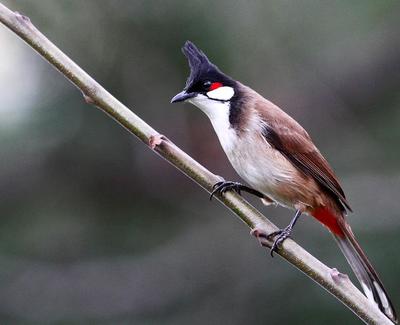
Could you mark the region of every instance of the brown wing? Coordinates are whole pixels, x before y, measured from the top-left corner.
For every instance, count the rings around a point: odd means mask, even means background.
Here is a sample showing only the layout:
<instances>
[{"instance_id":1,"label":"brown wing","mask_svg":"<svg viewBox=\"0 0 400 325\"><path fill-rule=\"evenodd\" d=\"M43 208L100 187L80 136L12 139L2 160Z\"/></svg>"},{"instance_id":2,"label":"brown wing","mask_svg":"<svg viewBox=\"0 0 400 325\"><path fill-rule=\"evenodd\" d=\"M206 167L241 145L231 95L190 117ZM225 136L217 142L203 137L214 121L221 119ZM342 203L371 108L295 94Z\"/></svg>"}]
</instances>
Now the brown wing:
<instances>
[{"instance_id":1,"label":"brown wing","mask_svg":"<svg viewBox=\"0 0 400 325\"><path fill-rule=\"evenodd\" d=\"M300 170L304 173L313 177L320 185L331 193L339 202L344 207L352 211L347 201L344 193L334 173L328 163L318 150L305 130L293 119L270 102L263 103L263 106L267 104L270 106L266 110L261 107L257 108L265 113L261 114L266 123L264 128L263 135L269 143L278 150Z\"/></svg>"}]
</instances>

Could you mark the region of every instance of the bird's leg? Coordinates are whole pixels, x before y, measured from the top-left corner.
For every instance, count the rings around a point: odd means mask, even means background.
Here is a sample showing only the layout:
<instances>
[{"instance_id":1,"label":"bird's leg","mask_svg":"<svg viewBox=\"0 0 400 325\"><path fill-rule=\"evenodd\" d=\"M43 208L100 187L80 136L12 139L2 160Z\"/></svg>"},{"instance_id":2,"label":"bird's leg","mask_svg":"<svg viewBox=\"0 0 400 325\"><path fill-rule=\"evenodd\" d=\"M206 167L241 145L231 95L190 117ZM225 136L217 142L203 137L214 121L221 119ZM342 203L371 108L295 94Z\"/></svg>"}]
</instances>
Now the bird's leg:
<instances>
[{"instance_id":1,"label":"bird's leg","mask_svg":"<svg viewBox=\"0 0 400 325\"><path fill-rule=\"evenodd\" d=\"M240 183L231 181L221 181L214 184L213 189L213 190L210 196L210 200L212 200L213 196L216 194L222 194L230 190L232 190L236 192L240 195L242 190L243 191L244 191L254 195L260 198L265 198L265 195L264 195L260 192Z\"/></svg>"},{"instance_id":2,"label":"bird's leg","mask_svg":"<svg viewBox=\"0 0 400 325\"><path fill-rule=\"evenodd\" d=\"M273 258L273 253L277 250L286 238L290 237L290 235L292 231L294 226L301 215L303 213L299 210L297 210L294 217L293 218L287 227L278 230L266 236L266 239L270 240L273 238L275 239L271 248L271 255Z\"/></svg>"}]
</instances>

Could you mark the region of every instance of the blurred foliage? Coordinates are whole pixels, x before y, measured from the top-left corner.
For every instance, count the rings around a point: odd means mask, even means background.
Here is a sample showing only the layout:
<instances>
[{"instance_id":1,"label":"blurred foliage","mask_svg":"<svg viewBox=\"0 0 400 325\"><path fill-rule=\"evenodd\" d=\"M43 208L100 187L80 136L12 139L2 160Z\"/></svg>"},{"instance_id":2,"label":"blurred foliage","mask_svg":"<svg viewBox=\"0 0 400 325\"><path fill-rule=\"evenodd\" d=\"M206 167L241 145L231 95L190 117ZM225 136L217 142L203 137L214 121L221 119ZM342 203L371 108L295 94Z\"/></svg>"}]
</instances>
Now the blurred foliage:
<instances>
[{"instance_id":1,"label":"blurred foliage","mask_svg":"<svg viewBox=\"0 0 400 325\"><path fill-rule=\"evenodd\" d=\"M207 194L160 159L108 117L84 102L80 93L14 35L2 27L0 31L0 161L0 322L7 324L127 324L299 324L359 324L358 320L331 297L279 259L270 259L242 225L215 202L209 203ZM212 170L226 178L238 179L229 165L206 118L194 106L169 106L169 99L183 87L188 73L187 63L179 49L187 38L198 44L221 69L255 89L279 105L306 127L339 175L355 212L349 219L363 246L379 271L400 311L400 294L398 276L400 265L397 250L399 244L400 140L400 72L400 3L396 1L224 1L85 1L17 0L4 3L12 9L28 15L37 27L108 90L158 130ZM325 230L313 220L305 217L296 229L294 237L323 261L346 272L350 272L337 247ZM280 225L288 223L291 211L260 207Z\"/></svg>"}]
</instances>

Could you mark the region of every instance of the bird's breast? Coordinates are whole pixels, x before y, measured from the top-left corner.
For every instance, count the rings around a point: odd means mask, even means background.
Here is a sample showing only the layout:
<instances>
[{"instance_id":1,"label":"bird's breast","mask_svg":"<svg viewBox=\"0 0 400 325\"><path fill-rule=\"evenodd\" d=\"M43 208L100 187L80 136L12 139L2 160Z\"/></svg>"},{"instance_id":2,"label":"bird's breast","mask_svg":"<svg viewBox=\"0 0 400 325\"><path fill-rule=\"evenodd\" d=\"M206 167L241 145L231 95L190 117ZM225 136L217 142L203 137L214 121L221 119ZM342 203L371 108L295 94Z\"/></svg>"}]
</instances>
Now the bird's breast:
<instances>
[{"instance_id":1,"label":"bird's breast","mask_svg":"<svg viewBox=\"0 0 400 325\"><path fill-rule=\"evenodd\" d=\"M280 185L290 183L296 175L297 171L289 161L278 151L272 147L257 134L242 134L242 136L236 135L235 139L231 141L231 145L224 149L230 162L236 171L245 181L258 190L265 193L273 194Z\"/></svg>"}]
</instances>

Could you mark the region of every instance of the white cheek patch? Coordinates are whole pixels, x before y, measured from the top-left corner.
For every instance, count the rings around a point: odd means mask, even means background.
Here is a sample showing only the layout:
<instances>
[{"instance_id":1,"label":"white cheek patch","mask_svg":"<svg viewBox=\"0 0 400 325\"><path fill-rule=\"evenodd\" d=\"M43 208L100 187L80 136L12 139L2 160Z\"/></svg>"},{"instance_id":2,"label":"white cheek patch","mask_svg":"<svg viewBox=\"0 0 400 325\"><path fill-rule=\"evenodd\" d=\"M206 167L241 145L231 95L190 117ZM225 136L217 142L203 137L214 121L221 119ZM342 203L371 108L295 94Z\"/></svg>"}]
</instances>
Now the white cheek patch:
<instances>
[{"instance_id":1,"label":"white cheek patch","mask_svg":"<svg viewBox=\"0 0 400 325\"><path fill-rule=\"evenodd\" d=\"M234 95L234 90L232 87L224 86L211 91L207 92L207 96L212 99L224 101L229 101Z\"/></svg>"}]
</instances>

